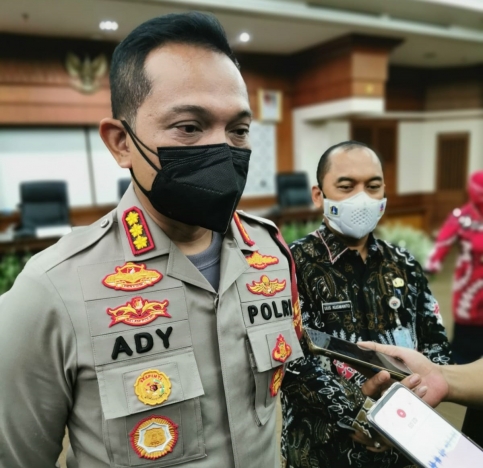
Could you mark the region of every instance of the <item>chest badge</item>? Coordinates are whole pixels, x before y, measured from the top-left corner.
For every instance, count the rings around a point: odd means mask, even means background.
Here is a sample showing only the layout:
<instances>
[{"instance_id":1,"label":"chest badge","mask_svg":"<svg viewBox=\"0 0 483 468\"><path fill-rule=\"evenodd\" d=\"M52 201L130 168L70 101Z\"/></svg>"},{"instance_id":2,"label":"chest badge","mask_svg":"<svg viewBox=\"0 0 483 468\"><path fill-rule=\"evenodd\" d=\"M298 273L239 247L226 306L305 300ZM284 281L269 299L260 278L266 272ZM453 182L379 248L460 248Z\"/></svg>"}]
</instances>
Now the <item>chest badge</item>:
<instances>
[{"instance_id":1,"label":"chest badge","mask_svg":"<svg viewBox=\"0 0 483 468\"><path fill-rule=\"evenodd\" d=\"M247 283L247 287L250 292L257 295L263 295L267 297L270 297L284 290L286 286L286 279L280 282L278 279L272 280L266 275L262 275L259 282L253 281L251 285Z\"/></svg>"},{"instance_id":2,"label":"chest badge","mask_svg":"<svg viewBox=\"0 0 483 468\"><path fill-rule=\"evenodd\" d=\"M131 444L134 450L140 458L155 460L160 458L173 451L178 439L178 426L169 418L161 416L151 416L140 421L130 433Z\"/></svg>"},{"instance_id":3,"label":"chest badge","mask_svg":"<svg viewBox=\"0 0 483 468\"><path fill-rule=\"evenodd\" d=\"M401 305L401 300L394 296L392 296L389 300L388 302L390 307L395 310L397 310Z\"/></svg>"},{"instance_id":4,"label":"chest badge","mask_svg":"<svg viewBox=\"0 0 483 468\"><path fill-rule=\"evenodd\" d=\"M400 288L404 286L404 284L405 284L403 279L399 277L395 278L394 278L392 282L394 287L396 288Z\"/></svg>"},{"instance_id":5,"label":"chest badge","mask_svg":"<svg viewBox=\"0 0 483 468\"><path fill-rule=\"evenodd\" d=\"M283 370L283 366L279 366L273 373L270 385L270 393L273 398L277 395L282 383L283 378L284 374Z\"/></svg>"},{"instance_id":6,"label":"chest badge","mask_svg":"<svg viewBox=\"0 0 483 468\"><path fill-rule=\"evenodd\" d=\"M136 207L131 207L123 213L122 219L126 234L133 254L138 255L154 249L155 247L152 237L142 211Z\"/></svg>"},{"instance_id":7,"label":"chest badge","mask_svg":"<svg viewBox=\"0 0 483 468\"><path fill-rule=\"evenodd\" d=\"M284 363L289 357L292 353L292 349L290 345L286 341L283 335L281 333L277 338L276 344L272 352L272 356L274 360Z\"/></svg>"},{"instance_id":8,"label":"chest badge","mask_svg":"<svg viewBox=\"0 0 483 468\"><path fill-rule=\"evenodd\" d=\"M168 299L162 302L156 301L149 301L140 297L135 297L130 301L129 301L124 305L113 309L107 308L107 314L111 316L111 322L108 327L111 327L119 323L124 323L133 326L142 326L150 323L159 317L172 318L167 311L167 307L169 303Z\"/></svg>"},{"instance_id":9,"label":"chest badge","mask_svg":"<svg viewBox=\"0 0 483 468\"><path fill-rule=\"evenodd\" d=\"M152 406L164 403L168 398L171 392L171 382L168 376L164 373L157 370L152 370L152 369L142 373L137 379L134 385L135 392L138 398L143 404Z\"/></svg>"},{"instance_id":10,"label":"chest badge","mask_svg":"<svg viewBox=\"0 0 483 468\"><path fill-rule=\"evenodd\" d=\"M153 285L160 281L164 276L156 270L146 269L145 264L136 264L132 262L127 262L126 264L120 267L115 267L116 273L107 275L102 281L102 284L107 287L112 289L126 291L133 291L140 290Z\"/></svg>"},{"instance_id":11,"label":"chest badge","mask_svg":"<svg viewBox=\"0 0 483 468\"><path fill-rule=\"evenodd\" d=\"M261 270L265 268L270 265L278 264L279 260L277 257L260 254L259 251L255 251L250 255L245 257L247 261L251 267L256 269Z\"/></svg>"}]
</instances>

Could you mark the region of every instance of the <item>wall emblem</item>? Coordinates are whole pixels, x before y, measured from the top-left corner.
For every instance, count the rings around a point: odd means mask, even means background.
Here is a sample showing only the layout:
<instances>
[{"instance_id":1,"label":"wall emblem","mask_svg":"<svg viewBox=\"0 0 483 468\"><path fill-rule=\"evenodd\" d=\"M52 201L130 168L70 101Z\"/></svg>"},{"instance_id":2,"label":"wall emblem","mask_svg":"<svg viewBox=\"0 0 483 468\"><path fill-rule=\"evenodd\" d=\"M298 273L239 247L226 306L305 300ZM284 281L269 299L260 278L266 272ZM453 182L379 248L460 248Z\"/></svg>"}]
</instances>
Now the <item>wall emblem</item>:
<instances>
[{"instance_id":1,"label":"wall emblem","mask_svg":"<svg viewBox=\"0 0 483 468\"><path fill-rule=\"evenodd\" d=\"M272 280L266 275L262 275L259 282L253 281L251 285L249 284L246 285L249 291L254 294L270 297L284 290L286 286L286 279L280 282L278 279Z\"/></svg>"},{"instance_id":2,"label":"wall emblem","mask_svg":"<svg viewBox=\"0 0 483 468\"><path fill-rule=\"evenodd\" d=\"M71 78L71 85L80 92L87 94L92 94L100 88L102 78L107 74L108 68L108 61L104 53L91 60L89 56L87 56L82 61L78 56L71 52L69 52L66 57L65 64L66 69Z\"/></svg>"},{"instance_id":3,"label":"wall emblem","mask_svg":"<svg viewBox=\"0 0 483 468\"><path fill-rule=\"evenodd\" d=\"M256 269L261 270L265 268L270 265L278 264L279 260L277 257L260 254L259 251L255 251L250 255L246 257L248 263L251 267Z\"/></svg>"},{"instance_id":4,"label":"wall emblem","mask_svg":"<svg viewBox=\"0 0 483 468\"><path fill-rule=\"evenodd\" d=\"M113 309L107 308L107 314L111 316L111 322L108 327L111 327L119 323L124 323L133 326L142 326L150 323L159 317L164 317L171 318L167 311L167 307L169 303L168 299L162 302L156 301L149 301L140 297L135 297L130 301L129 301L124 305Z\"/></svg>"},{"instance_id":5,"label":"wall emblem","mask_svg":"<svg viewBox=\"0 0 483 468\"><path fill-rule=\"evenodd\" d=\"M159 271L151 269L146 269L145 264L136 264L132 262L128 262L121 267L115 267L116 273L107 275L102 281L103 285L112 289L126 291L133 291L140 290L153 285L160 281L164 277Z\"/></svg>"},{"instance_id":6,"label":"wall emblem","mask_svg":"<svg viewBox=\"0 0 483 468\"><path fill-rule=\"evenodd\" d=\"M272 352L272 356L274 360L284 363L289 357L292 353L292 349L290 345L286 341L283 335L281 333L277 338L276 344Z\"/></svg>"},{"instance_id":7,"label":"wall emblem","mask_svg":"<svg viewBox=\"0 0 483 468\"><path fill-rule=\"evenodd\" d=\"M158 459L172 452L178 440L178 426L169 418L161 416L151 416L140 421L133 429L130 434L131 445L139 457L153 460Z\"/></svg>"},{"instance_id":8,"label":"wall emblem","mask_svg":"<svg viewBox=\"0 0 483 468\"><path fill-rule=\"evenodd\" d=\"M167 400L171 392L171 382L166 374L157 370L152 370L152 369L142 373L137 379L134 385L135 392L139 400L144 404L153 406L162 404Z\"/></svg>"}]
</instances>

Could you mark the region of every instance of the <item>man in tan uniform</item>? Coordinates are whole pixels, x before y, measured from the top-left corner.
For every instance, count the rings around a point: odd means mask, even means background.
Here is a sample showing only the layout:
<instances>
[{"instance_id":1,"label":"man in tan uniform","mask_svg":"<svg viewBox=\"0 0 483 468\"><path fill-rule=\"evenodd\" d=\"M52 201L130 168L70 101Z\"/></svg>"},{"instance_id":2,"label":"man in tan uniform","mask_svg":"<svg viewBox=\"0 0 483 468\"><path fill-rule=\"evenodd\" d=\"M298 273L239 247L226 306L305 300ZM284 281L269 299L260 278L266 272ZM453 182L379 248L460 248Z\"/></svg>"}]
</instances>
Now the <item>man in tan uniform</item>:
<instances>
[{"instance_id":1,"label":"man in tan uniform","mask_svg":"<svg viewBox=\"0 0 483 468\"><path fill-rule=\"evenodd\" d=\"M158 17L139 26L115 49L110 77L114 118L105 118L100 125L101 137L121 167L130 169L134 181L115 210L88 228L80 228L31 260L10 291L0 298L0 468L53 468L60 452L66 424L78 468L135 467L257 468L279 466L279 454L275 434L275 404L285 364L302 356L294 325L300 325L296 289L291 277L291 260L275 227L270 222L234 212L245 185L249 156L248 130L251 118L246 88L221 26L213 17L197 13Z\"/></svg>"}]
</instances>

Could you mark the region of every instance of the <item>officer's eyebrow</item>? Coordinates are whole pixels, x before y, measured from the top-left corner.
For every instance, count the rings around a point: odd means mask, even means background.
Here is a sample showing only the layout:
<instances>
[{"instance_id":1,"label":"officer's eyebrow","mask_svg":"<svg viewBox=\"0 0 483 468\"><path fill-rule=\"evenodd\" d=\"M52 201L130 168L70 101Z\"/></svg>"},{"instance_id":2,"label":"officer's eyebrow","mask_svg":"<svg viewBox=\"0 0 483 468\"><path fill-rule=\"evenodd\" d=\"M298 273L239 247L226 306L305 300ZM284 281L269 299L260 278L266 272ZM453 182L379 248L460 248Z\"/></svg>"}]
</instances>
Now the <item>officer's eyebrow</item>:
<instances>
[{"instance_id":1,"label":"officer's eyebrow","mask_svg":"<svg viewBox=\"0 0 483 468\"><path fill-rule=\"evenodd\" d=\"M207 109L201 106L195 105L179 105L175 106L169 110L166 116L168 118L175 117L177 114L188 113L196 114L203 118L208 119L214 118L214 115ZM233 121L239 120L244 118L248 118L251 120L253 116L252 112L248 109L243 109L234 116L232 120Z\"/></svg>"},{"instance_id":2,"label":"officer's eyebrow","mask_svg":"<svg viewBox=\"0 0 483 468\"><path fill-rule=\"evenodd\" d=\"M336 181L336 183L346 182L350 182L353 183L357 182L356 179L350 177L342 176L343 177L339 177ZM383 180L384 179L380 176L375 176L366 181L368 183L377 181L382 182Z\"/></svg>"}]
</instances>

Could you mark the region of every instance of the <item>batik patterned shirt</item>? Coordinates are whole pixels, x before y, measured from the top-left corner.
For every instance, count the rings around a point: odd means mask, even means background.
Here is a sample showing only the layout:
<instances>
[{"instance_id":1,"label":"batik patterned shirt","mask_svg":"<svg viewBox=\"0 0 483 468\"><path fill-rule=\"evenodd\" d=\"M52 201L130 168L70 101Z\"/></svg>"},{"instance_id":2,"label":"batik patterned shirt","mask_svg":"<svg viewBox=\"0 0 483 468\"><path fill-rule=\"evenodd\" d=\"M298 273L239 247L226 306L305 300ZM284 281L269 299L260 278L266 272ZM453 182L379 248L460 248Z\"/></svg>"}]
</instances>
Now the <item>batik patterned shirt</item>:
<instances>
[{"instance_id":1,"label":"batik patterned shirt","mask_svg":"<svg viewBox=\"0 0 483 468\"><path fill-rule=\"evenodd\" d=\"M450 362L450 348L440 315L438 303L432 295L420 264L405 250L378 239L371 234L369 238L367 259L364 263L357 250L348 249L344 242L323 224L319 230L293 243L290 247L296 266L303 325L355 343L361 341L373 341L385 344L396 344L394 336L399 324L408 330L414 347L435 363L446 364ZM396 449L380 453L369 452L363 445L353 442L350 436L365 400L360 388L365 378L346 364L311 355L304 347L306 357L288 365L282 387L282 401L284 412L284 427L282 437L282 449L288 468L343 468L347 467L382 468L412 466ZM401 302L397 309L390 308L389 301L394 305L394 297Z\"/></svg>"}]
</instances>

